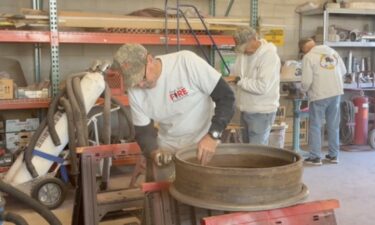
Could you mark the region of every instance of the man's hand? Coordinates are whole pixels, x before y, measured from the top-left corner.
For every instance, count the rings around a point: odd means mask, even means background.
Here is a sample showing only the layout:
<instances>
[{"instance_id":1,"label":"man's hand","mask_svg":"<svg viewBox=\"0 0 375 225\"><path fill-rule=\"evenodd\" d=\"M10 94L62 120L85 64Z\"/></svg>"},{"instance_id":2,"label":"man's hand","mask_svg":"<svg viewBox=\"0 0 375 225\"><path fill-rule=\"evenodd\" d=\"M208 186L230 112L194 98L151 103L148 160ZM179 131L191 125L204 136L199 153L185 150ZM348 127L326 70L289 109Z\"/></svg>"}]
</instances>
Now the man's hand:
<instances>
[{"instance_id":1,"label":"man's hand","mask_svg":"<svg viewBox=\"0 0 375 225\"><path fill-rule=\"evenodd\" d=\"M151 152L151 156L155 165L157 165L159 167L165 166L171 163L173 155L174 154L170 151L164 150L157 149L159 150L156 150Z\"/></svg>"},{"instance_id":2,"label":"man's hand","mask_svg":"<svg viewBox=\"0 0 375 225\"><path fill-rule=\"evenodd\" d=\"M230 75L226 77L224 77L224 80L229 83L237 83L240 79L240 77L238 76Z\"/></svg>"},{"instance_id":3,"label":"man's hand","mask_svg":"<svg viewBox=\"0 0 375 225\"><path fill-rule=\"evenodd\" d=\"M219 141L214 139L208 134L207 134L199 141L198 146L197 158L201 163L201 165L205 165L211 160L214 155Z\"/></svg>"}]
</instances>

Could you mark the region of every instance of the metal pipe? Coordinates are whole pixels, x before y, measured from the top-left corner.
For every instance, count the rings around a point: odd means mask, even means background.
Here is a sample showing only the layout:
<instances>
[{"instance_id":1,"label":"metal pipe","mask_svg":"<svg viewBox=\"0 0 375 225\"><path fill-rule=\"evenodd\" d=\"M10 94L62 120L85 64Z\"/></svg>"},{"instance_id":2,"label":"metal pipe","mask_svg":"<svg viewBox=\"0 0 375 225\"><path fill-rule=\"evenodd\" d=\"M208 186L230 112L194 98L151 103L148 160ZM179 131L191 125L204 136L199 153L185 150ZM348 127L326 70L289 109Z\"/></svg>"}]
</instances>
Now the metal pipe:
<instances>
[{"instance_id":1,"label":"metal pipe","mask_svg":"<svg viewBox=\"0 0 375 225\"><path fill-rule=\"evenodd\" d=\"M179 22L180 18L179 19L180 15L180 5L179 0L177 0L177 19L176 17L177 21L177 51L180 51L180 28L179 24L180 26Z\"/></svg>"},{"instance_id":2,"label":"metal pipe","mask_svg":"<svg viewBox=\"0 0 375 225\"><path fill-rule=\"evenodd\" d=\"M229 74L230 72L230 70L223 57L220 51L217 46L215 41L212 36L211 33L205 23L203 19L203 18L199 12L199 10L193 5L182 4L179 6L185 7L189 7L193 8L205 29L206 32L208 36L211 41L212 45L217 51L219 56L228 72Z\"/></svg>"},{"instance_id":3,"label":"metal pipe","mask_svg":"<svg viewBox=\"0 0 375 225\"><path fill-rule=\"evenodd\" d=\"M216 0L210 0L209 5L210 15L215 16L216 16Z\"/></svg>"},{"instance_id":4,"label":"metal pipe","mask_svg":"<svg viewBox=\"0 0 375 225\"><path fill-rule=\"evenodd\" d=\"M41 46L39 43L35 43L37 44L34 44L34 59L33 57L34 63L34 81L36 82L40 82L41 72ZM39 0L32 0L32 8L36 10L41 10L41 1Z\"/></svg>"},{"instance_id":5,"label":"metal pipe","mask_svg":"<svg viewBox=\"0 0 375 225\"><path fill-rule=\"evenodd\" d=\"M323 22L324 26L323 31L323 44L328 41L328 31L329 23L328 25L329 19L329 15L327 11L325 10L323 14Z\"/></svg>"},{"instance_id":6,"label":"metal pipe","mask_svg":"<svg viewBox=\"0 0 375 225\"><path fill-rule=\"evenodd\" d=\"M58 93L59 89L60 78L59 57L59 35L58 31L57 4L57 0L49 0L49 12L50 32L50 36L51 42L50 40L51 50L51 71L52 91L52 95L54 96Z\"/></svg>"},{"instance_id":7,"label":"metal pipe","mask_svg":"<svg viewBox=\"0 0 375 225\"><path fill-rule=\"evenodd\" d=\"M251 18L251 26L254 28L256 28L258 24L258 0L251 0L251 6L250 10Z\"/></svg>"},{"instance_id":8,"label":"metal pipe","mask_svg":"<svg viewBox=\"0 0 375 225\"><path fill-rule=\"evenodd\" d=\"M350 75L353 71L352 69L353 63L353 59L352 50L349 51L347 66L348 66L347 71Z\"/></svg>"},{"instance_id":9,"label":"metal pipe","mask_svg":"<svg viewBox=\"0 0 375 225\"><path fill-rule=\"evenodd\" d=\"M204 50L202 45L201 45L199 40L196 34L189 21L188 22L188 18L185 15L181 10L182 9L174 8L168 8L174 10L175 10L179 12L180 12L180 13L184 19L186 23L198 46L205 58L208 62L213 62L209 60L211 59L209 58Z\"/></svg>"},{"instance_id":10,"label":"metal pipe","mask_svg":"<svg viewBox=\"0 0 375 225\"><path fill-rule=\"evenodd\" d=\"M41 81L41 46L38 42L37 44L34 44L34 80L37 84L38 83Z\"/></svg>"},{"instance_id":11,"label":"metal pipe","mask_svg":"<svg viewBox=\"0 0 375 225\"><path fill-rule=\"evenodd\" d=\"M225 13L225 17L228 17L229 13L232 8L234 1L235 0L231 0L229 4Z\"/></svg>"},{"instance_id":12,"label":"metal pipe","mask_svg":"<svg viewBox=\"0 0 375 225\"><path fill-rule=\"evenodd\" d=\"M167 14L168 10L168 0L165 0L164 8L165 12L165 27L164 25L165 31L165 50L167 54L168 52L168 12Z\"/></svg>"}]
</instances>

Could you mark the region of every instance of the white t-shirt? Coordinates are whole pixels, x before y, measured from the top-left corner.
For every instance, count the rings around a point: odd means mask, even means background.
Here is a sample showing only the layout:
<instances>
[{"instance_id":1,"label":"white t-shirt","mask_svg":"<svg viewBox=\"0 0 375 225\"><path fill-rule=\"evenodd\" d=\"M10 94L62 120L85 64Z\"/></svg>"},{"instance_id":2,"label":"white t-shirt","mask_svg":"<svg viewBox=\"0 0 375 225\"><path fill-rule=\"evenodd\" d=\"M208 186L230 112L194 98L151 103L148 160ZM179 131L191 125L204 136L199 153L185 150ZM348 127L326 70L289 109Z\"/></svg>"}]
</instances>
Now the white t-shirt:
<instances>
[{"instance_id":1,"label":"white t-shirt","mask_svg":"<svg viewBox=\"0 0 375 225\"><path fill-rule=\"evenodd\" d=\"M161 60L162 66L161 74L157 82L156 87L149 89L134 88L129 90L129 98L134 126L144 126L149 124L151 119L158 123L160 128L158 134L159 147L175 151L195 144L207 133L210 126L214 110L214 105L210 95L221 77L219 73L200 57L189 51L181 51L179 52L155 57Z\"/></svg>"}]
</instances>

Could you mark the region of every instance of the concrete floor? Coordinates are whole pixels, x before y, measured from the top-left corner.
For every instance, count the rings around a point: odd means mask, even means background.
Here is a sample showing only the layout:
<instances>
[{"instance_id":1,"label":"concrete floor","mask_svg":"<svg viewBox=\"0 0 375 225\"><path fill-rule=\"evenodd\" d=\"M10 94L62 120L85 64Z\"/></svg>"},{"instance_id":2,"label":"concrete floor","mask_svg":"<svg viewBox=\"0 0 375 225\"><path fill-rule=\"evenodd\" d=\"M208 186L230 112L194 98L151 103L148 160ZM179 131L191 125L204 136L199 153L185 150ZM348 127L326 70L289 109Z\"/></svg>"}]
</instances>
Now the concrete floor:
<instances>
[{"instance_id":1,"label":"concrete floor","mask_svg":"<svg viewBox=\"0 0 375 225\"><path fill-rule=\"evenodd\" d=\"M338 199L340 202L340 208L335 211L338 225L367 225L374 224L375 218L375 158L375 151L340 151L340 164L325 164L322 166L305 166L303 179L310 191L310 195L306 201L330 199Z\"/></svg>"},{"instance_id":2,"label":"concrete floor","mask_svg":"<svg viewBox=\"0 0 375 225\"><path fill-rule=\"evenodd\" d=\"M340 160L340 164L325 164L322 166L305 166L304 171L303 181L308 187L310 191L310 195L305 202L317 200L336 199L340 200L340 208L335 210L338 225L371 225L375 219L375 151L341 151ZM18 203L8 199L5 209L8 211L13 211L19 213L27 220L30 225L42 225L47 224L40 216L27 209ZM53 211L64 224L70 225L73 201L72 196L73 194L71 190L67 199L61 207ZM122 225L126 224L124 220L108 221L100 224Z\"/></svg>"}]
</instances>

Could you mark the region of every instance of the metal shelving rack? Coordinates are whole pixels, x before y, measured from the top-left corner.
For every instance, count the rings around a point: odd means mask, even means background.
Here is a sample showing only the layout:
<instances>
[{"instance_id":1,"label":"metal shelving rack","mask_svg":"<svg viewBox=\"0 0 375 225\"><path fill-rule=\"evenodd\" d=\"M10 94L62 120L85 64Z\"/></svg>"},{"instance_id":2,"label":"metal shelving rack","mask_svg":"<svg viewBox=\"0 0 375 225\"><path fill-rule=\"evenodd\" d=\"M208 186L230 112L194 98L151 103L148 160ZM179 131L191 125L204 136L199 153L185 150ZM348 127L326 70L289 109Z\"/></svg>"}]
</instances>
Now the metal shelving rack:
<instances>
[{"instance_id":1,"label":"metal shelving rack","mask_svg":"<svg viewBox=\"0 0 375 225\"><path fill-rule=\"evenodd\" d=\"M36 98L38 99L20 99L4 100L0 100L0 110L4 110L23 109L35 109L48 108L51 98L41 99Z\"/></svg>"},{"instance_id":2,"label":"metal shelving rack","mask_svg":"<svg viewBox=\"0 0 375 225\"><path fill-rule=\"evenodd\" d=\"M301 37L302 33L303 17L308 16L323 16L323 44L335 48L347 49L354 48L363 48L361 49L367 48L372 50L375 46L375 42L366 42L340 41L336 42L332 41L328 41L328 31L330 23L330 20L332 16L338 17L339 16L349 19L354 16L369 17L373 18L373 31L375 31L375 10L357 9L335 8L329 8L325 10L319 9L313 10L301 13L300 18L299 36ZM345 84L344 87L347 90L372 90L375 88L372 83L362 83L359 88L357 83L350 84ZM375 65L375 52L371 51L372 65Z\"/></svg>"},{"instance_id":3,"label":"metal shelving rack","mask_svg":"<svg viewBox=\"0 0 375 225\"><path fill-rule=\"evenodd\" d=\"M35 31L13 30L0 30L0 42L4 43L29 43L37 45L44 44L50 44L51 48L51 70L52 92L54 96L58 91L58 85L60 81L59 66L59 44L111 44L138 43L148 45L163 45L166 41L171 45L194 45L197 43L192 35L180 35L177 40L177 36L172 34L167 36L163 34L131 34L111 33L89 32L59 32L57 23L58 19L57 14L57 0L49 0L50 22L50 31ZM0 109L21 109L47 107L50 99L40 100L44 102L41 106L40 101L30 99L25 101L13 100L0 100ZM217 45L234 45L234 41L231 35L212 35L213 39ZM258 18L258 0L250 0L251 25L256 26ZM35 77L38 81L40 74L40 50L36 49L35 54L36 59L34 60L35 68ZM204 46L211 46L212 42L207 35L197 35L200 44ZM210 13L215 16L216 0L210 0ZM33 7L39 9L41 4L40 0L33 0ZM230 0L226 14L228 14L235 0Z\"/></svg>"},{"instance_id":4,"label":"metal shelving rack","mask_svg":"<svg viewBox=\"0 0 375 225\"><path fill-rule=\"evenodd\" d=\"M300 31L299 35L301 38L302 34L303 17L308 16L314 16L319 15L317 16L323 15L323 44L327 45L331 47L343 47L354 48L361 47L366 48L371 47L369 48L375 47L375 42L350 42L352 41L336 42L328 41L328 31L330 19L330 16L335 15L335 16L339 15L354 16L374 16L375 19L375 11L373 10L354 9L336 8L329 8L325 10L319 9L313 10L301 13L300 16L299 31Z\"/></svg>"},{"instance_id":5,"label":"metal shelving rack","mask_svg":"<svg viewBox=\"0 0 375 225\"><path fill-rule=\"evenodd\" d=\"M59 66L59 44L112 44L135 43L150 45L163 45L166 41L171 45L195 45L196 41L192 35L180 35L179 39L173 34L166 36L163 34L131 34L111 33L89 32L64 32L58 31L57 20L57 0L49 0L50 22L50 31L35 31L13 30L0 30L0 42L19 43L46 44L50 44L51 48L51 70L52 94L56 95L58 91L58 85L60 81ZM47 108L50 99L36 100L28 99L30 100L0 100L0 109L17 109L40 108ZM228 35L213 35L214 42L220 45L235 45L232 36ZM207 35L198 35L197 37L201 45L207 46L211 46L212 42ZM37 81L41 74L38 74L40 63L38 59L34 60L36 69L35 76ZM40 5L38 0L33 0L36 1L33 5ZM215 5L215 1L211 0L209 4ZM39 104L41 100L44 104Z\"/></svg>"}]
</instances>

